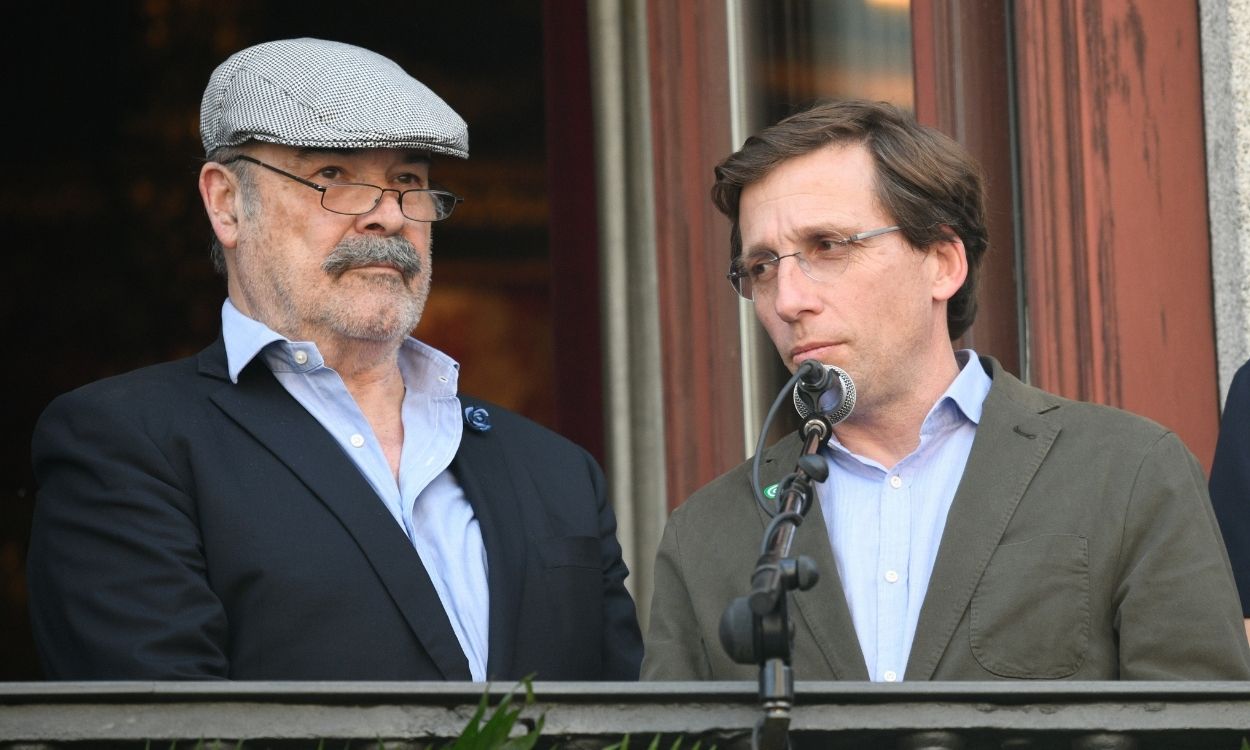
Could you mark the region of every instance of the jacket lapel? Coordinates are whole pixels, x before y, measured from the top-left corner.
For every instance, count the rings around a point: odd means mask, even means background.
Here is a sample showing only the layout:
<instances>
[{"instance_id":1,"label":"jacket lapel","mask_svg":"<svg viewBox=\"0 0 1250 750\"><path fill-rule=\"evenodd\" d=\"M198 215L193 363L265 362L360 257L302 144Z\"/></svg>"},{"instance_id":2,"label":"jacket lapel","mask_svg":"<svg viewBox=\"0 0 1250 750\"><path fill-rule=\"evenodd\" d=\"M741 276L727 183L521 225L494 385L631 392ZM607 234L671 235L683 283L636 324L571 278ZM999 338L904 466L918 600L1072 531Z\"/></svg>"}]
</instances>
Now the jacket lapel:
<instances>
[{"instance_id":1,"label":"jacket lapel","mask_svg":"<svg viewBox=\"0 0 1250 750\"><path fill-rule=\"evenodd\" d=\"M1058 406L1039 392L1025 387L990 358L981 358L993 380L966 467L948 517L921 611L905 676L905 680L930 680L970 602L971 597L1019 502L1060 431L1056 424L1038 416Z\"/></svg>"},{"instance_id":2,"label":"jacket lapel","mask_svg":"<svg viewBox=\"0 0 1250 750\"><path fill-rule=\"evenodd\" d=\"M812 504L795 534L791 552L792 558L805 555L814 561L821 576L816 586L807 592L796 592L791 598L791 616L798 628L806 628L835 680L868 680L867 669L846 600L819 501L813 496ZM761 467L761 483L766 488L781 481L794 470L802 448L802 439L794 432L766 451ZM770 518L757 507L761 536ZM796 653L803 640L795 637Z\"/></svg>"},{"instance_id":3,"label":"jacket lapel","mask_svg":"<svg viewBox=\"0 0 1250 750\"><path fill-rule=\"evenodd\" d=\"M494 430L478 431L466 428L451 468L477 516L487 555L489 596L488 679L511 674L515 646L514 638L526 574L525 524L519 509L532 487L529 483L515 481L525 475L523 467L509 466L502 436ZM482 407L480 403L461 397L462 407ZM530 505L540 507L535 497Z\"/></svg>"},{"instance_id":4,"label":"jacket lapel","mask_svg":"<svg viewBox=\"0 0 1250 750\"><path fill-rule=\"evenodd\" d=\"M337 517L369 562L445 680L471 680L468 664L428 574L411 543L360 472L321 425L279 383L262 363L254 362L242 371L237 385L226 384L210 396L219 408L290 468L293 474ZM200 356L201 374L221 379L226 377L224 347L220 340Z\"/></svg>"}]
</instances>

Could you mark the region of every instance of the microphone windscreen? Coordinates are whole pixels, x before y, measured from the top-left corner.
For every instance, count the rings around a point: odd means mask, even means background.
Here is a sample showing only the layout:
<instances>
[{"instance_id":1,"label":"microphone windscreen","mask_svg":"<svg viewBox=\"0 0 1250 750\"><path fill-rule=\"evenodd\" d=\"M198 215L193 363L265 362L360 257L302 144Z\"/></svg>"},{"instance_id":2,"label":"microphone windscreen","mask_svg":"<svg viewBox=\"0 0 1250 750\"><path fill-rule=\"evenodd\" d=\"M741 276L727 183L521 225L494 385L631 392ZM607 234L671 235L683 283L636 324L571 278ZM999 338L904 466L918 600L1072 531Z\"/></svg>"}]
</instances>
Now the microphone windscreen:
<instances>
[{"instance_id":1,"label":"microphone windscreen","mask_svg":"<svg viewBox=\"0 0 1250 750\"><path fill-rule=\"evenodd\" d=\"M796 385L793 392L793 402L798 415L805 420L814 411L828 420L832 424L836 424L847 418L855 407L856 395L855 386L849 375L842 369L832 365L824 365L835 377L835 385L815 395L815 404L809 402L813 395L804 391L800 385Z\"/></svg>"}]
</instances>

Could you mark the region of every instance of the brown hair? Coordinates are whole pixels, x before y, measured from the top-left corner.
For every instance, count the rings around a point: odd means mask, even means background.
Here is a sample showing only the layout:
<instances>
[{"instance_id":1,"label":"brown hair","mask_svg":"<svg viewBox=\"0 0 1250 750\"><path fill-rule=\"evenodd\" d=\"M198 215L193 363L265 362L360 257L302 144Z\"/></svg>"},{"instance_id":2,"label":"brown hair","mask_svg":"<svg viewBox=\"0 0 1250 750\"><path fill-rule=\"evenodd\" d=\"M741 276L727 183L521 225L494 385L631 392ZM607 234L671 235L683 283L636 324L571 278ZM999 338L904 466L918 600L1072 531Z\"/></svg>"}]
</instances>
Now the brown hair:
<instances>
[{"instance_id":1,"label":"brown hair","mask_svg":"<svg viewBox=\"0 0 1250 750\"><path fill-rule=\"evenodd\" d=\"M716 207L732 220L731 260L742 253L738 203L743 188L762 179L783 162L830 145L864 144L875 162L876 198L911 245L922 250L955 234L964 243L968 264L967 280L947 304L948 334L954 341L971 326L977 311L976 294L980 263L988 244L985 216L983 178L979 166L962 146L939 131L919 125L912 117L889 103L848 100L821 103L788 117L747 139L742 148L717 165L711 195Z\"/></svg>"}]
</instances>

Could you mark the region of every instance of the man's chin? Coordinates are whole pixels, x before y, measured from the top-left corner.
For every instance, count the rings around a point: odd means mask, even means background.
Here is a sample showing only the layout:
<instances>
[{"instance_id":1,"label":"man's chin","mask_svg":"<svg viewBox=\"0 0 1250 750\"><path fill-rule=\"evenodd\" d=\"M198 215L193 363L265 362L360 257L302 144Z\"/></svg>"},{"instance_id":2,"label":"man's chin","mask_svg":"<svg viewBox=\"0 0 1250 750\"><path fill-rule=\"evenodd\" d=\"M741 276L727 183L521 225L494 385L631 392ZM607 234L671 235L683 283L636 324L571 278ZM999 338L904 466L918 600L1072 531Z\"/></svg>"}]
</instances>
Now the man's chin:
<instances>
[{"instance_id":1,"label":"man's chin","mask_svg":"<svg viewBox=\"0 0 1250 750\"><path fill-rule=\"evenodd\" d=\"M390 343L397 345L413 330L406 327L383 325L349 325L340 327L335 331L344 338L360 342L370 342L379 344Z\"/></svg>"},{"instance_id":2,"label":"man's chin","mask_svg":"<svg viewBox=\"0 0 1250 750\"><path fill-rule=\"evenodd\" d=\"M351 339L376 342L400 342L414 330L421 317L421 310L410 307L402 309L398 305L370 312L358 309L352 310L342 315L334 316L328 323L328 327L339 335Z\"/></svg>"}]
</instances>

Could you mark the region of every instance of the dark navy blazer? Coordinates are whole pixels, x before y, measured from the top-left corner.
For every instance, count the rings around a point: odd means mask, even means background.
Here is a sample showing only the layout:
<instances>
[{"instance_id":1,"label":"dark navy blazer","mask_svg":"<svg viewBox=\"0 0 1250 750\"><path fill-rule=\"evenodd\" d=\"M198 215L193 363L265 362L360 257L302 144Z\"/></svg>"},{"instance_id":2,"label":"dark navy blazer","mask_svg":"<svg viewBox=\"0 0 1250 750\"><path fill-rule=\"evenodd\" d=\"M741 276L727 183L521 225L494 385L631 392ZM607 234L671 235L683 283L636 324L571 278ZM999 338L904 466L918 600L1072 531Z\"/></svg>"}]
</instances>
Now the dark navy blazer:
<instances>
[{"instance_id":1,"label":"dark navy blazer","mask_svg":"<svg viewBox=\"0 0 1250 750\"><path fill-rule=\"evenodd\" d=\"M259 360L245 368L237 385L229 382L221 339L197 356L93 383L56 399L42 415L32 444L38 491L28 564L32 624L42 664L50 679L469 680L468 665L428 575L408 538L334 439L288 394ZM601 470L586 452L550 431L497 406L462 398L463 404L489 409L491 430L466 430L452 468L480 522L488 559L490 603L488 678L513 680L533 673L538 680L634 680L639 672L641 641Z\"/></svg>"},{"instance_id":2,"label":"dark navy blazer","mask_svg":"<svg viewBox=\"0 0 1250 750\"><path fill-rule=\"evenodd\" d=\"M1232 382L1221 421L1220 431L1209 484L1212 501L1226 544L1240 596L1244 615L1250 618L1250 360L1237 371Z\"/></svg>"}]
</instances>

